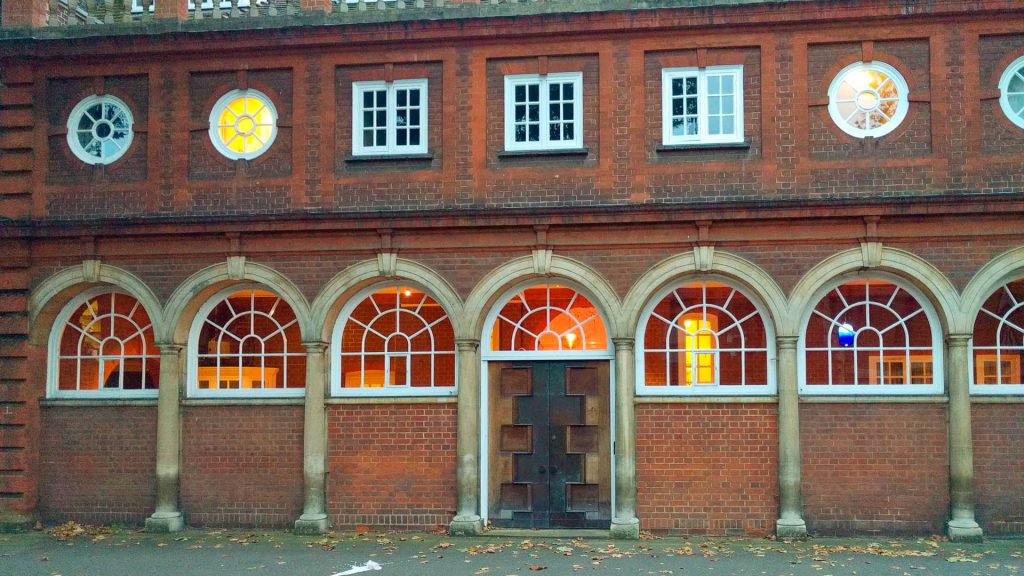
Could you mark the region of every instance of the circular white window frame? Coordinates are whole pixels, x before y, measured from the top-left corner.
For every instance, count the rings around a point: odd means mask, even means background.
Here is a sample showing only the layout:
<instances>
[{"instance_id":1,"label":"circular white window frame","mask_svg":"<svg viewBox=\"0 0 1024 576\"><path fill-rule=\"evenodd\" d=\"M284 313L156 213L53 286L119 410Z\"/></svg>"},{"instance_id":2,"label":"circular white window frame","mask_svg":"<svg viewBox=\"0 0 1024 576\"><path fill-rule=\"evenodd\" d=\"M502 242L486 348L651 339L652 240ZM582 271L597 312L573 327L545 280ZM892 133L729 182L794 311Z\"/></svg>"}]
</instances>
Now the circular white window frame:
<instances>
[{"instance_id":1,"label":"circular white window frame","mask_svg":"<svg viewBox=\"0 0 1024 576\"><path fill-rule=\"evenodd\" d=\"M233 160L250 160L259 157L270 149L276 139L278 131L278 113L272 99L263 92L253 89L234 89L224 94L213 106L209 118L209 128L208 133L212 144L222 155ZM271 132L266 144L257 150L241 154L229 148L220 138L218 125L220 115L229 103L241 97L255 98L261 101L270 111L272 118Z\"/></svg>"},{"instance_id":2,"label":"circular white window frame","mask_svg":"<svg viewBox=\"0 0 1024 576\"><path fill-rule=\"evenodd\" d=\"M895 130L903 121L907 114L909 106L908 94L909 88L903 76L892 66L879 61L865 62L861 61L851 64L840 71L833 79L828 90L828 111L834 123L844 132L857 138L876 137L881 137ZM896 114L885 124L879 127L862 129L852 126L839 111L836 101L836 97L840 86L847 75L858 70L876 71L886 75L896 86L898 95ZM861 110L868 111L860 106Z\"/></svg>"},{"instance_id":3,"label":"circular white window frame","mask_svg":"<svg viewBox=\"0 0 1024 576\"><path fill-rule=\"evenodd\" d=\"M94 95L82 99L74 108L67 119L67 141L71 150L76 157L87 164L94 165L105 165L110 164L122 157L130 148L134 138L134 119L130 109L126 103L118 98L110 95ZM97 104L112 106L120 109L127 119L127 140L123 147L112 154L104 156L96 156L86 151L78 137L80 131L79 126L81 121L87 110ZM94 122L91 129L94 139L102 142L111 141L116 130L112 126L110 121L104 118ZM99 131L104 129L110 131L102 136Z\"/></svg>"},{"instance_id":4,"label":"circular white window frame","mask_svg":"<svg viewBox=\"0 0 1024 576\"><path fill-rule=\"evenodd\" d=\"M1021 56L1012 62L1004 71L999 82L1000 97L999 102L1004 113L1011 122L1020 128L1024 128L1024 109L1017 111L1013 110L1008 101L1009 97L1008 90L1010 80L1016 75L1024 77L1024 56Z\"/></svg>"}]
</instances>

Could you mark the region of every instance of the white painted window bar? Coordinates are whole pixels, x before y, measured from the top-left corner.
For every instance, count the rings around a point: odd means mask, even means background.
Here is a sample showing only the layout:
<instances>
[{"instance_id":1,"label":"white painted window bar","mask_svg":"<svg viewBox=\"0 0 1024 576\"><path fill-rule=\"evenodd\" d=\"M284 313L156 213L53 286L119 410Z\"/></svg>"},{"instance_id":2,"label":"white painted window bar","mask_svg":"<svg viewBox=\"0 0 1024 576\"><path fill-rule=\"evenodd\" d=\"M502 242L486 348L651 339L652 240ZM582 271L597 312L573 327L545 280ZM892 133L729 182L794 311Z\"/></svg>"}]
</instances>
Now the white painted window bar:
<instances>
[{"instance_id":1,"label":"white painted window bar","mask_svg":"<svg viewBox=\"0 0 1024 576\"><path fill-rule=\"evenodd\" d=\"M638 355L638 392L650 394L760 394L773 392L774 371L769 362L772 352L763 313L747 296L733 287L718 283L703 281L681 286L654 300L647 310L642 336L643 347Z\"/></svg>"},{"instance_id":2,"label":"white painted window bar","mask_svg":"<svg viewBox=\"0 0 1024 576\"><path fill-rule=\"evenodd\" d=\"M151 321L143 306L134 297L121 293L111 292L98 294L74 300L62 313L63 323L61 331L55 331L51 343L51 373L50 395L58 397L102 397L155 396L158 384L159 356L154 344Z\"/></svg>"},{"instance_id":3,"label":"white painted window bar","mask_svg":"<svg viewBox=\"0 0 1024 576\"><path fill-rule=\"evenodd\" d=\"M340 369L332 372L332 387L334 394L340 396L455 395L455 352L454 331L446 312L431 296L417 289L395 285L377 289L353 299L351 304L342 311L332 339L332 355L340 360Z\"/></svg>"},{"instance_id":4,"label":"white painted window bar","mask_svg":"<svg viewBox=\"0 0 1024 576\"><path fill-rule=\"evenodd\" d=\"M193 356L190 384L192 392L198 397L279 396L302 395L304 384L305 351L301 346L299 330L296 317L289 305L273 293L255 289L247 289L222 296L205 314L200 314L201 322L195 330L189 349Z\"/></svg>"},{"instance_id":5,"label":"white painted window bar","mask_svg":"<svg viewBox=\"0 0 1024 576\"><path fill-rule=\"evenodd\" d=\"M908 394L937 393L942 391L941 374L941 338L933 312L922 304L923 297L907 288L879 279L863 279L844 283L827 292L812 311L802 338L801 392L813 394Z\"/></svg>"},{"instance_id":6,"label":"white painted window bar","mask_svg":"<svg viewBox=\"0 0 1024 576\"><path fill-rule=\"evenodd\" d=\"M973 334L972 355L974 362L971 391L978 394L1024 394L1024 375L1021 370L1024 353L1024 280L1018 280L1004 285L985 301L976 320Z\"/></svg>"}]
</instances>

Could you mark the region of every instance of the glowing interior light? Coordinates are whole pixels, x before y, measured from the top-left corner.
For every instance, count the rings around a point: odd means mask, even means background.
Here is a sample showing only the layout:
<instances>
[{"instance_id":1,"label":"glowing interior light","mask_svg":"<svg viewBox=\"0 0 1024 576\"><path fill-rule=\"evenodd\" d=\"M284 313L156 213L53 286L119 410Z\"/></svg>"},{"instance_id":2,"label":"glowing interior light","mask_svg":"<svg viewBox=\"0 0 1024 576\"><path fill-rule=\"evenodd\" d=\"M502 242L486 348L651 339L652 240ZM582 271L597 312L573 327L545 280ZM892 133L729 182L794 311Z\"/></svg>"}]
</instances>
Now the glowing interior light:
<instances>
[{"instance_id":1,"label":"glowing interior light","mask_svg":"<svg viewBox=\"0 0 1024 576\"><path fill-rule=\"evenodd\" d=\"M565 335L566 344L569 349L572 349L575 342L577 338L576 334L570 333Z\"/></svg>"},{"instance_id":2,"label":"glowing interior light","mask_svg":"<svg viewBox=\"0 0 1024 576\"><path fill-rule=\"evenodd\" d=\"M855 337L855 331L851 324L845 323L838 327L837 334L839 345L844 348L853 346Z\"/></svg>"},{"instance_id":3,"label":"glowing interior light","mask_svg":"<svg viewBox=\"0 0 1024 576\"><path fill-rule=\"evenodd\" d=\"M407 297L410 297L412 294L411 290L407 289L406 289L403 294Z\"/></svg>"}]
</instances>

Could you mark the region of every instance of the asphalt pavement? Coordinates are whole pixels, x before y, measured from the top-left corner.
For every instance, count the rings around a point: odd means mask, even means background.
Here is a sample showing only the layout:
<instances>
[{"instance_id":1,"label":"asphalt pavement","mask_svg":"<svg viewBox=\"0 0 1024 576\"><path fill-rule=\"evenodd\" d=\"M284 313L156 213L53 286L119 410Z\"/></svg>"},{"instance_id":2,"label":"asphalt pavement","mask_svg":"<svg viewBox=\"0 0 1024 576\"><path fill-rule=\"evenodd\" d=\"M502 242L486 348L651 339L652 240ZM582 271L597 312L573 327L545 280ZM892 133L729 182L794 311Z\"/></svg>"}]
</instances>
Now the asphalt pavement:
<instances>
[{"instance_id":1,"label":"asphalt pavement","mask_svg":"<svg viewBox=\"0 0 1024 576\"><path fill-rule=\"evenodd\" d=\"M321 537L299 536L285 531L255 530L191 529L175 534L151 534L128 528L69 525L21 534L0 535L0 575L5 576L265 576L332 576L345 572L379 576L590 576L614 575L859 576L1024 576L1024 540L988 540L980 544L955 544L939 538L817 538L788 542L754 538L645 538L639 541L617 541L606 539L541 538L529 533L510 537L453 538L443 534L370 532L330 533ZM366 572L350 571L361 566Z\"/></svg>"}]
</instances>

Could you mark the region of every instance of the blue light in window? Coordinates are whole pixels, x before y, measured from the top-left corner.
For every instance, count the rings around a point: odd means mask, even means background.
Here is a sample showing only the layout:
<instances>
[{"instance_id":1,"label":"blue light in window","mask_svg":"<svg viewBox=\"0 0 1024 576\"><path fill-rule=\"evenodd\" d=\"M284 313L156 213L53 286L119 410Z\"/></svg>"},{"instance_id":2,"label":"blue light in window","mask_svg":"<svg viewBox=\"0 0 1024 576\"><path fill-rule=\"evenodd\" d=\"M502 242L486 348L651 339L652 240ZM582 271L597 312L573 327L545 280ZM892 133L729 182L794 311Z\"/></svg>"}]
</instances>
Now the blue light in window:
<instances>
[{"instance_id":1,"label":"blue light in window","mask_svg":"<svg viewBox=\"0 0 1024 576\"><path fill-rule=\"evenodd\" d=\"M838 341L840 346L846 348L853 346L855 338L855 331L851 324L847 323L844 323L838 327L837 332Z\"/></svg>"}]
</instances>

